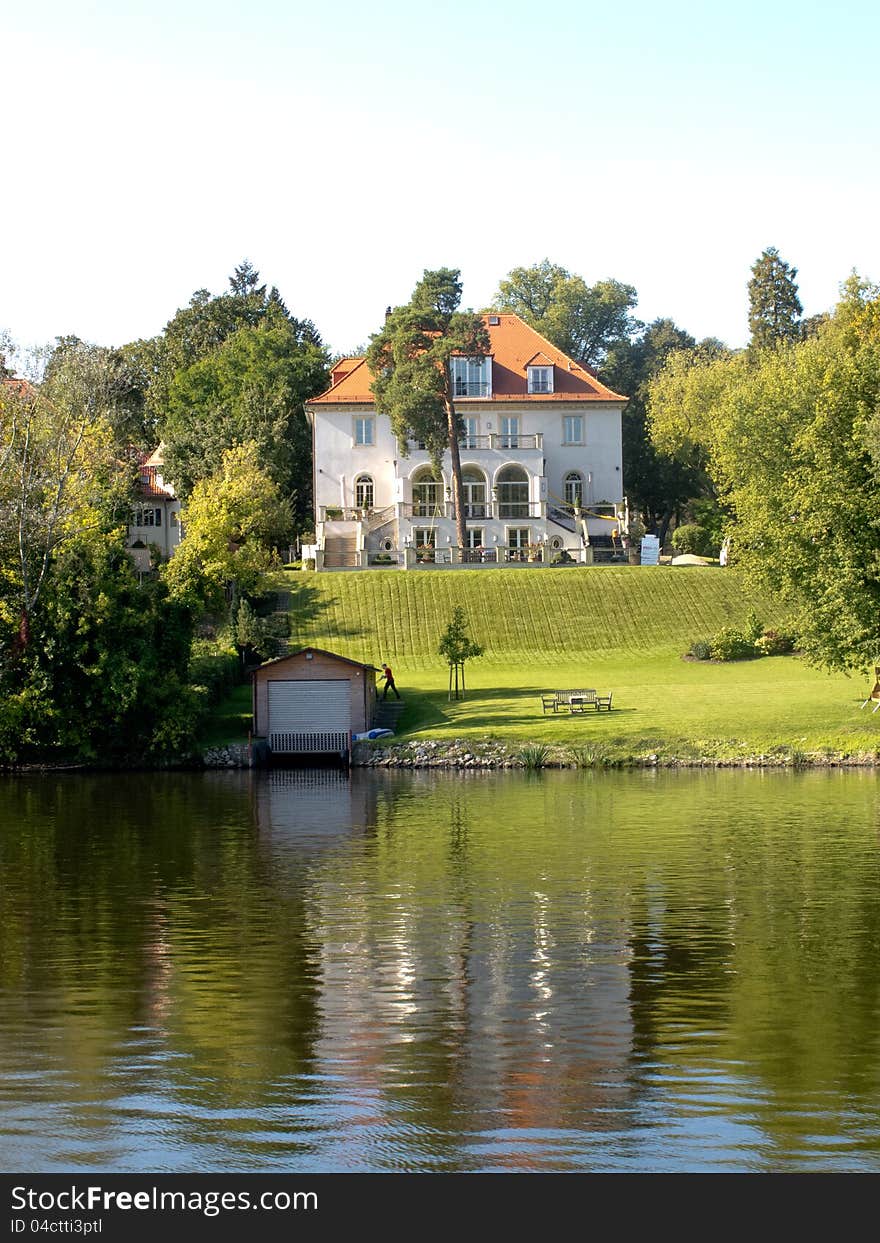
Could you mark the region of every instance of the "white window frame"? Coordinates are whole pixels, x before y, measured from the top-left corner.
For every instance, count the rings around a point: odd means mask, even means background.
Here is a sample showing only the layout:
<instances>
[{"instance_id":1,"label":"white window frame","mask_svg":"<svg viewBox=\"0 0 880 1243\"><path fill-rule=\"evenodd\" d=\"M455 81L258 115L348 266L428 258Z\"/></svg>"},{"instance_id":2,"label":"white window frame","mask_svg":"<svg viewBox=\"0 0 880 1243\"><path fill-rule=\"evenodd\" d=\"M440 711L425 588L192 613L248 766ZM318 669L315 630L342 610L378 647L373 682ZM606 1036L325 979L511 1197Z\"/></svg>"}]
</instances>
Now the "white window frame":
<instances>
[{"instance_id":1,"label":"white window frame","mask_svg":"<svg viewBox=\"0 0 880 1243\"><path fill-rule=\"evenodd\" d=\"M503 416L500 420L500 424L501 428L500 437L501 442L500 447L503 449L515 449L519 447L520 429L520 421L519 416Z\"/></svg>"},{"instance_id":2,"label":"white window frame","mask_svg":"<svg viewBox=\"0 0 880 1243\"><path fill-rule=\"evenodd\" d=\"M466 398L487 398L492 396L492 356L453 356L450 360L450 365L453 399Z\"/></svg>"},{"instance_id":3,"label":"white window frame","mask_svg":"<svg viewBox=\"0 0 880 1243\"><path fill-rule=\"evenodd\" d=\"M468 527L466 530L466 547L471 551L479 547L483 547L484 541L484 528Z\"/></svg>"},{"instance_id":4,"label":"white window frame","mask_svg":"<svg viewBox=\"0 0 880 1243\"><path fill-rule=\"evenodd\" d=\"M478 445L479 425L479 420L475 417L467 416L462 419L464 429L460 444L460 447L465 449L472 450L476 449Z\"/></svg>"},{"instance_id":5,"label":"white window frame","mask_svg":"<svg viewBox=\"0 0 880 1243\"><path fill-rule=\"evenodd\" d=\"M373 477L369 474L362 474L357 477L355 481L355 504L357 508L364 509L372 509L374 506L375 487Z\"/></svg>"},{"instance_id":6,"label":"white window frame","mask_svg":"<svg viewBox=\"0 0 880 1243\"><path fill-rule=\"evenodd\" d=\"M364 448L371 448L375 446L375 415L354 415L353 420L353 442L355 447Z\"/></svg>"},{"instance_id":7,"label":"white window frame","mask_svg":"<svg viewBox=\"0 0 880 1243\"><path fill-rule=\"evenodd\" d=\"M552 394L554 390L554 369L552 365L531 365L527 368L528 374L528 394Z\"/></svg>"},{"instance_id":8,"label":"white window frame","mask_svg":"<svg viewBox=\"0 0 880 1243\"><path fill-rule=\"evenodd\" d=\"M562 425L562 445L581 445L585 444L584 435L584 416L580 414L568 414L563 416Z\"/></svg>"},{"instance_id":9,"label":"white window frame","mask_svg":"<svg viewBox=\"0 0 880 1243\"><path fill-rule=\"evenodd\" d=\"M576 503L578 508L583 508L586 489L586 482L582 473L578 471L567 472L563 480L563 493L566 504L574 507ZM577 502L570 498L570 492L575 482L578 486L579 498Z\"/></svg>"}]
</instances>

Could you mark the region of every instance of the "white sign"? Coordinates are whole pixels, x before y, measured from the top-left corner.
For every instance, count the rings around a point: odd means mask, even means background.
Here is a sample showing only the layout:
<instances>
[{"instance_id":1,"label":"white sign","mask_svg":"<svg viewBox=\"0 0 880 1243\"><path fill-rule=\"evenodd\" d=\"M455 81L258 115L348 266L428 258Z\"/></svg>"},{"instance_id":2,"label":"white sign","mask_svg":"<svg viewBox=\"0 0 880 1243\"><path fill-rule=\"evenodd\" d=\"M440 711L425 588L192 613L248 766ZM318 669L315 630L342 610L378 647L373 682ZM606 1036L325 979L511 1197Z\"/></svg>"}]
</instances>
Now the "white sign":
<instances>
[{"instance_id":1,"label":"white sign","mask_svg":"<svg viewBox=\"0 0 880 1243\"><path fill-rule=\"evenodd\" d=\"M659 538L656 536L645 535L641 540L640 561L642 565L659 565L660 546Z\"/></svg>"}]
</instances>

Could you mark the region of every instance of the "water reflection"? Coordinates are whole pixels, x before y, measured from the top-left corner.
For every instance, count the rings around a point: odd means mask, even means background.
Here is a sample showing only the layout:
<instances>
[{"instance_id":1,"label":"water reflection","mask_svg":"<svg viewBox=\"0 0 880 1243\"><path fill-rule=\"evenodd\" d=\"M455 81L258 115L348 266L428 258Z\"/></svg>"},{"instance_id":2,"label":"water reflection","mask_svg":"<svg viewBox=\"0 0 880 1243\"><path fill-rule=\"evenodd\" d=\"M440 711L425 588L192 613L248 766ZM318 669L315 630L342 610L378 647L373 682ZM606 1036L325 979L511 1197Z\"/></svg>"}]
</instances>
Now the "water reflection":
<instances>
[{"instance_id":1,"label":"water reflection","mask_svg":"<svg viewBox=\"0 0 880 1243\"><path fill-rule=\"evenodd\" d=\"M615 1169L880 1168L877 948L880 944L879 795L872 773L765 773L476 775L278 772L25 778L0 783L0 1155L9 1169Z\"/></svg>"}]
</instances>

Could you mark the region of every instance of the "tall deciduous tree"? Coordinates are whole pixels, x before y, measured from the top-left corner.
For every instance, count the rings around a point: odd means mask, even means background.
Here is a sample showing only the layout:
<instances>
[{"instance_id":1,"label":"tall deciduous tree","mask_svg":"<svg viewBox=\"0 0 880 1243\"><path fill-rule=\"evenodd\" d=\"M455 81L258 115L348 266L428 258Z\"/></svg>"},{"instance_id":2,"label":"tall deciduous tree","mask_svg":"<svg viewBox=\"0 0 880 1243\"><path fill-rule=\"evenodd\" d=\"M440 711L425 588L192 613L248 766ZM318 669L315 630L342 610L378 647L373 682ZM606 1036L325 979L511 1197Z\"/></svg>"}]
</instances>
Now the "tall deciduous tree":
<instances>
[{"instance_id":1,"label":"tall deciduous tree","mask_svg":"<svg viewBox=\"0 0 880 1243\"><path fill-rule=\"evenodd\" d=\"M734 537L738 561L760 586L776 591L791 605L805 652L816 663L839 669L862 669L876 661L880 652L880 495L876 437L877 411L880 407L880 301L877 290L851 280L833 317L811 338L749 355L742 354L720 360L675 354L651 386L650 407L655 439L661 450L687 455L702 451L718 490L735 515Z\"/></svg>"},{"instance_id":2,"label":"tall deciduous tree","mask_svg":"<svg viewBox=\"0 0 880 1243\"><path fill-rule=\"evenodd\" d=\"M311 445L302 411L302 403L327 387L327 355L313 322L292 317L275 286L268 290L251 264L245 260L232 272L228 291L214 297L205 289L196 291L188 306L178 311L160 336L123 347L122 355L129 374L138 382L145 398L145 413L156 435L165 441L167 474L184 497L196 481L217 470L223 449L252 438L261 443L278 485L294 499L297 514L304 518L310 509Z\"/></svg>"},{"instance_id":3,"label":"tall deciduous tree","mask_svg":"<svg viewBox=\"0 0 880 1243\"><path fill-rule=\"evenodd\" d=\"M748 285L750 343L754 350L772 347L780 343L797 341L803 336L801 321L802 309L796 282L797 270L782 259L776 247L768 247L752 265L752 277Z\"/></svg>"},{"instance_id":4,"label":"tall deciduous tree","mask_svg":"<svg viewBox=\"0 0 880 1243\"><path fill-rule=\"evenodd\" d=\"M41 384L6 379L0 386L0 550L4 572L0 576L0 619L17 627L16 646L22 651L29 643L32 620L57 552L73 536L106 524L114 505L120 508L128 485L114 453L111 431L105 417L108 404L109 373L102 352L84 348L69 352L52 367Z\"/></svg>"},{"instance_id":5,"label":"tall deciduous tree","mask_svg":"<svg viewBox=\"0 0 880 1243\"><path fill-rule=\"evenodd\" d=\"M219 469L212 476L197 483L180 514L187 535L162 571L173 597L191 600L194 605L219 610L227 603L233 615L239 596L258 594L264 575L278 563L275 547L290 533L291 509L271 477L261 464L257 444L250 442L224 451Z\"/></svg>"},{"instance_id":6,"label":"tall deciduous tree","mask_svg":"<svg viewBox=\"0 0 880 1243\"><path fill-rule=\"evenodd\" d=\"M647 425L647 400L649 384L673 352L695 348L696 342L692 336L668 319L657 319L634 340L622 340L610 348L603 371L604 378L616 391L630 395L623 413L622 425L624 484L630 504L641 511L647 525L656 531L662 543L672 517L689 499L706 494L708 482L703 464L696 454L690 461L684 461L659 451L651 440Z\"/></svg>"},{"instance_id":7,"label":"tall deciduous tree","mask_svg":"<svg viewBox=\"0 0 880 1243\"><path fill-rule=\"evenodd\" d=\"M487 356L491 347L483 318L470 311L459 311L462 289L459 270L445 268L426 272L416 286L410 302L390 313L381 332L372 336L366 359L374 377L373 390L378 408L389 415L403 455L410 439L424 442L439 474L444 450L450 453L458 546L466 547L465 507L458 439L463 430L455 405L451 358L455 356Z\"/></svg>"},{"instance_id":8,"label":"tall deciduous tree","mask_svg":"<svg viewBox=\"0 0 880 1243\"><path fill-rule=\"evenodd\" d=\"M495 301L496 309L516 313L568 355L593 367L601 366L611 345L628 338L642 325L630 315L638 300L635 287L612 279L602 280L591 286L580 277L546 259L530 267L515 268L500 282Z\"/></svg>"}]
</instances>

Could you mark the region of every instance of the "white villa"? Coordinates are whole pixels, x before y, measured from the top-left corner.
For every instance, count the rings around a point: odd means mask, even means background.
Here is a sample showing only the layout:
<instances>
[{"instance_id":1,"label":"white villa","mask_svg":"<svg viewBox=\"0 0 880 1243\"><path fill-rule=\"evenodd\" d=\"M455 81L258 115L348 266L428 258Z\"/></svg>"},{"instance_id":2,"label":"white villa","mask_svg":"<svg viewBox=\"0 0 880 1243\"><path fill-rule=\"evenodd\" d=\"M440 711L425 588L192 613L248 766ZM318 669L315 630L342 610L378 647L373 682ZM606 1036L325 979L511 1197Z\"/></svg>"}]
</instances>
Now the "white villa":
<instances>
[{"instance_id":1,"label":"white villa","mask_svg":"<svg viewBox=\"0 0 880 1243\"><path fill-rule=\"evenodd\" d=\"M457 548L448 451L444 456L442 474L436 476L427 451L412 443L403 457L387 416L375 408L369 370L363 358L344 358L334 366L331 387L304 407L313 431L316 543L303 554L315 556L316 569L393 562L397 564L574 560L591 562L594 548L608 543L611 531L623 517L621 415L627 399L604 386L590 369L565 355L514 314L485 315L491 346L489 356L453 358L456 409L464 424L461 449L467 528L467 548Z\"/></svg>"},{"instance_id":2,"label":"white villa","mask_svg":"<svg viewBox=\"0 0 880 1243\"><path fill-rule=\"evenodd\" d=\"M173 488L163 477L164 456L161 445L141 463L134 507L127 533L127 545L138 569L143 572L151 569L152 553L150 545L157 546L163 558L170 557L181 541L180 505Z\"/></svg>"}]
</instances>

